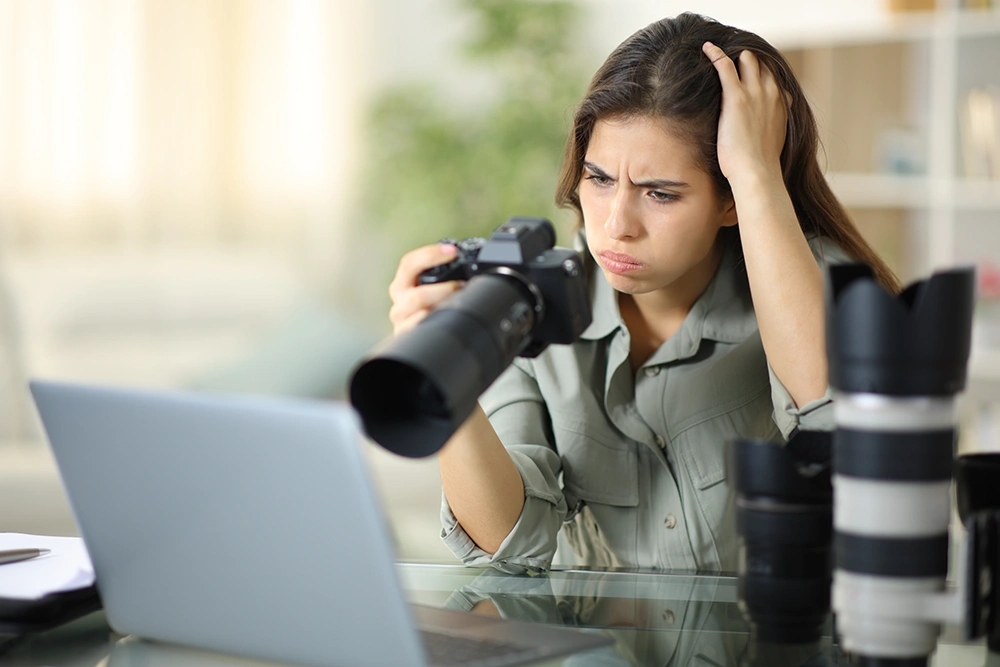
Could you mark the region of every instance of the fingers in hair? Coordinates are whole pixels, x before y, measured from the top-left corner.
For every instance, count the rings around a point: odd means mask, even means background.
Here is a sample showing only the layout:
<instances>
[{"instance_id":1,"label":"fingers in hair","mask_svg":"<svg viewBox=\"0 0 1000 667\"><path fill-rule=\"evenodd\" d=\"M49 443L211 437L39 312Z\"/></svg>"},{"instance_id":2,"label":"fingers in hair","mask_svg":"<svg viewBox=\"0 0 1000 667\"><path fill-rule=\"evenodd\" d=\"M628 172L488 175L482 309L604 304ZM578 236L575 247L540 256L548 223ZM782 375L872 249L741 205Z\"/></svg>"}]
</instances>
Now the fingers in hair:
<instances>
[{"instance_id":1,"label":"fingers in hair","mask_svg":"<svg viewBox=\"0 0 1000 667\"><path fill-rule=\"evenodd\" d=\"M705 42L702 48L703 52L711 61L719 75L723 86L738 84L740 78L735 64L721 48L711 42Z\"/></svg>"}]
</instances>

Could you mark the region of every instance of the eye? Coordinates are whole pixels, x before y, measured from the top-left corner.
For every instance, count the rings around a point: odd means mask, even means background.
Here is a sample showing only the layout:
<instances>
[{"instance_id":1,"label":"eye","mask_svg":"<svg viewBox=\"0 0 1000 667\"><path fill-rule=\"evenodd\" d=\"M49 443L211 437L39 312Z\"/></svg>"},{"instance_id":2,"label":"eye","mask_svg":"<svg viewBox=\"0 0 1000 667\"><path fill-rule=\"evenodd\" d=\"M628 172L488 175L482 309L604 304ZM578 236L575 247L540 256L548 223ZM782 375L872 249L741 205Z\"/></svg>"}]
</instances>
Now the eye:
<instances>
[{"instance_id":1,"label":"eye","mask_svg":"<svg viewBox=\"0 0 1000 667\"><path fill-rule=\"evenodd\" d=\"M673 194L655 190L649 192L649 196L654 200L658 202L670 202L678 200L680 196Z\"/></svg>"},{"instance_id":2,"label":"eye","mask_svg":"<svg viewBox=\"0 0 1000 667\"><path fill-rule=\"evenodd\" d=\"M612 181L608 176L597 174L588 174L585 178L589 181L593 182L596 186L605 186L610 185Z\"/></svg>"}]
</instances>

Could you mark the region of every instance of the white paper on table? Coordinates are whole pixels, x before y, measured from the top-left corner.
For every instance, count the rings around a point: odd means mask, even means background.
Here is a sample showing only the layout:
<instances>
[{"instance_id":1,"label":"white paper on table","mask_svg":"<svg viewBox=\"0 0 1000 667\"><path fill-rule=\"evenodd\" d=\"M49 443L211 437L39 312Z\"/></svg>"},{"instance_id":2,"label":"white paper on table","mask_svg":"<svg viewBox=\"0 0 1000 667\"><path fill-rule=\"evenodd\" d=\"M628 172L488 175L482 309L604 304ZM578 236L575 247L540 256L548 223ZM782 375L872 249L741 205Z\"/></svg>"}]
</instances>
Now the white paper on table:
<instances>
[{"instance_id":1,"label":"white paper on table","mask_svg":"<svg viewBox=\"0 0 1000 667\"><path fill-rule=\"evenodd\" d=\"M32 600L41 598L48 594L75 590L91 586L95 581L94 569L82 538L34 535L18 533L0 533L0 550L27 548L38 548L51 549L50 553L29 560L0 564L0 598Z\"/></svg>"}]
</instances>

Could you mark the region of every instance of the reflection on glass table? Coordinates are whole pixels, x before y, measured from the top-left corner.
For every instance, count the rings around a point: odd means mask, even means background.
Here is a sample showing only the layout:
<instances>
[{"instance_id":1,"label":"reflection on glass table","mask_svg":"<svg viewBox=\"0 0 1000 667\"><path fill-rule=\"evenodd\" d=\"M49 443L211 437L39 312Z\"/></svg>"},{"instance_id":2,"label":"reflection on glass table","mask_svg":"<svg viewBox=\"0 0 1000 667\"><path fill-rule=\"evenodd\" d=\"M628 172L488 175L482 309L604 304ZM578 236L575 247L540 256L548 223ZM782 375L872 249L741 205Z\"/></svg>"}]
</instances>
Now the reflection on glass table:
<instances>
[{"instance_id":1,"label":"reflection on glass table","mask_svg":"<svg viewBox=\"0 0 1000 667\"><path fill-rule=\"evenodd\" d=\"M540 577L512 576L492 571L480 571L457 567L412 564L400 567L404 585L414 602L440 605L544 623L554 623L592 629L612 635L616 641L614 647L575 656L549 664L578 665L656 665L814 667L849 663L833 640L833 624L828 619L818 642L782 644L758 641L738 604L737 578L733 576L688 573L558 570ZM963 643L959 629L947 627L931 665L960 667L993 664L1000 666L1000 656L988 656L983 642Z\"/></svg>"},{"instance_id":2,"label":"reflection on glass table","mask_svg":"<svg viewBox=\"0 0 1000 667\"><path fill-rule=\"evenodd\" d=\"M453 565L401 563L398 570L411 602L501 616L529 622L568 626L613 637L615 645L539 664L584 667L659 665L707 667L816 667L848 663L833 639L833 624L828 621L818 641L802 644L777 644L757 641L738 604L736 576L655 572L558 570L540 576L514 575ZM272 664L114 635L107 626L102 613L96 613L47 633L0 640L0 663L7 667L236 667ZM958 628L947 628L930 663L938 667L1000 667L1000 656L988 654L984 642L962 643Z\"/></svg>"}]
</instances>

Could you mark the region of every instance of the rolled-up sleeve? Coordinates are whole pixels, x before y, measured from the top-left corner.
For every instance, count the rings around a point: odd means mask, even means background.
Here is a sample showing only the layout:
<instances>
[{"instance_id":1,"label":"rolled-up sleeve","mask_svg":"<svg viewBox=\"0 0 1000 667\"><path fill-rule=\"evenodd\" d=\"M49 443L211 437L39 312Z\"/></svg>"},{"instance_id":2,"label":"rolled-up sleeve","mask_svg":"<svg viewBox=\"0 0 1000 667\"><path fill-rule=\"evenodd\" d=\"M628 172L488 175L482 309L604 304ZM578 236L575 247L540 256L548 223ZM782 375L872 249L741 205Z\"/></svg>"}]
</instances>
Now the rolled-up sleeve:
<instances>
[{"instance_id":1,"label":"rolled-up sleeve","mask_svg":"<svg viewBox=\"0 0 1000 667\"><path fill-rule=\"evenodd\" d=\"M834 429L833 406L833 390L828 386L824 395L802 406L797 406L787 390L777 377L768 363L772 401L774 408L774 420L786 442L795 430L830 431ZM842 249L826 237L814 237L807 240L814 257L824 273L827 266L854 261L844 253Z\"/></svg>"},{"instance_id":2,"label":"rolled-up sleeve","mask_svg":"<svg viewBox=\"0 0 1000 667\"><path fill-rule=\"evenodd\" d=\"M787 389L782 385L768 363L768 371L770 379L771 395L774 412L773 418L785 441L789 439L795 430L831 431L834 427L832 389L828 386L826 392L823 396L800 407L796 406Z\"/></svg>"},{"instance_id":3,"label":"rolled-up sleeve","mask_svg":"<svg viewBox=\"0 0 1000 667\"><path fill-rule=\"evenodd\" d=\"M558 532L568 512L559 481L562 461L553 446L547 411L528 362L519 359L505 371L481 398L480 403L520 473L525 491L525 501L521 514L512 530L492 555L475 544L458 522L443 493L441 511L442 539L452 552L468 566L491 566L508 573L548 570L556 549Z\"/></svg>"}]
</instances>

